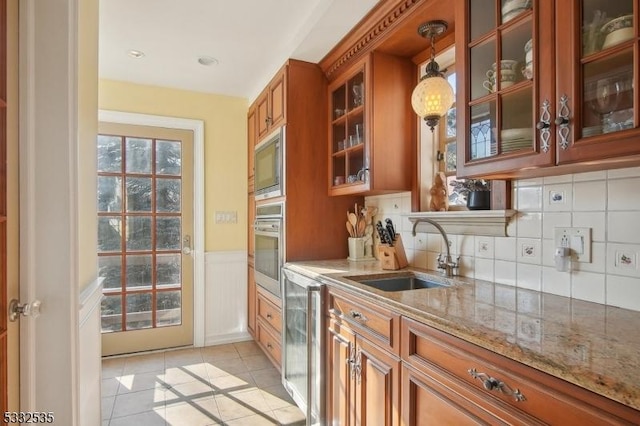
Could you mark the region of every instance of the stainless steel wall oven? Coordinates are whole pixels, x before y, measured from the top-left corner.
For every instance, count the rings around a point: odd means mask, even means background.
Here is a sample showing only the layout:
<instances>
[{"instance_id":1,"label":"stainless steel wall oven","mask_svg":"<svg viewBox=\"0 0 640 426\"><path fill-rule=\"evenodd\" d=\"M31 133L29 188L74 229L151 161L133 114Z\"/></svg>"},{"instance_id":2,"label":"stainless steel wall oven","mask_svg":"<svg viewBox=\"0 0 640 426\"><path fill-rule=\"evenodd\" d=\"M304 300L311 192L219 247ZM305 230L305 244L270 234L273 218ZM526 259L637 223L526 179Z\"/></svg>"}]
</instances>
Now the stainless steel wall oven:
<instances>
[{"instance_id":1,"label":"stainless steel wall oven","mask_svg":"<svg viewBox=\"0 0 640 426\"><path fill-rule=\"evenodd\" d=\"M280 288L280 272L283 265L283 203L275 203L257 206L256 211L256 217L254 226L255 234L255 251L254 256L255 280L257 284L279 297L281 293Z\"/></svg>"}]
</instances>

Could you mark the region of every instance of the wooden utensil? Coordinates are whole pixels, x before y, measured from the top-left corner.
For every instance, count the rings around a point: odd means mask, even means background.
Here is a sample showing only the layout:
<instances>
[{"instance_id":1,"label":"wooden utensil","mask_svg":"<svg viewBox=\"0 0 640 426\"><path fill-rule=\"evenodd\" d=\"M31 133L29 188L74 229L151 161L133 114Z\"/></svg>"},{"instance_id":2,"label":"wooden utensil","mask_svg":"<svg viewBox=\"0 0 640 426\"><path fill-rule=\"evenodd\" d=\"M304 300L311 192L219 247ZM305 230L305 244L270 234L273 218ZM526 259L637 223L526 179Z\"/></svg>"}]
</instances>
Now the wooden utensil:
<instances>
[{"instance_id":1,"label":"wooden utensil","mask_svg":"<svg viewBox=\"0 0 640 426\"><path fill-rule=\"evenodd\" d=\"M348 221L346 223L346 227L351 237L355 237L355 233L353 225Z\"/></svg>"},{"instance_id":2,"label":"wooden utensil","mask_svg":"<svg viewBox=\"0 0 640 426\"><path fill-rule=\"evenodd\" d=\"M357 229L357 225L358 219L355 213L349 213L348 216L349 221L355 231Z\"/></svg>"},{"instance_id":3,"label":"wooden utensil","mask_svg":"<svg viewBox=\"0 0 640 426\"><path fill-rule=\"evenodd\" d=\"M358 237L363 237L365 233L366 224L364 220L359 220L358 223L356 233Z\"/></svg>"}]
</instances>

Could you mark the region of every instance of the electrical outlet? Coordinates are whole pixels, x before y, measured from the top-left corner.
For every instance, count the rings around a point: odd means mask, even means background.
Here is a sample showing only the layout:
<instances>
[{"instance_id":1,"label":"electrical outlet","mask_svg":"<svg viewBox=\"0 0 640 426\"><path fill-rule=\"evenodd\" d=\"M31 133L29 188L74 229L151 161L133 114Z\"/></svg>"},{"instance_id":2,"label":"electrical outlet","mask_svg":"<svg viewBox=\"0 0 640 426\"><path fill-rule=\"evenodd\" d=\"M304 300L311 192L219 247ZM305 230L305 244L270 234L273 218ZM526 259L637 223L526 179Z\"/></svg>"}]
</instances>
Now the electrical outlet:
<instances>
[{"instance_id":1,"label":"electrical outlet","mask_svg":"<svg viewBox=\"0 0 640 426\"><path fill-rule=\"evenodd\" d=\"M591 263L591 228L555 228L555 247L563 247L571 249L571 256L573 261Z\"/></svg>"}]
</instances>

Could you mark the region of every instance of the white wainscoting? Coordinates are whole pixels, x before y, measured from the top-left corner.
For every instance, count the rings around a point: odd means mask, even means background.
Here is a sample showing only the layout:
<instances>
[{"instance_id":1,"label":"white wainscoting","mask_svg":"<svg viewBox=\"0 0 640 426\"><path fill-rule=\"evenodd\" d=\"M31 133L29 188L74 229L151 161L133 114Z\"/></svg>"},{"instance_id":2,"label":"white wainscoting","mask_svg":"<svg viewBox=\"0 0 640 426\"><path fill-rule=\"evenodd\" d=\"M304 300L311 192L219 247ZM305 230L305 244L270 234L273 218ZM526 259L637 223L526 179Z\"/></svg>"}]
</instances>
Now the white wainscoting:
<instances>
[{"instance_id":1,"label":"white wainscoting","mask_svg":"<svg viewBox=\"0 0 640 426\"><path fill-rule=\"evenodd\" d=\"M205 252L205 346L243 341L252 339L247 330L247 251L227 251L223 252Z\"/></svg>"},{"instance_id":2,"label":"white wainscoting","mask_svg":"<svg viewBox=\"0 0 640 426\"><path fill-rule=\"evenodd\" d=\"M78 403L79 411L79 425L96 425L101 424L101 339L100 312L100 304L102 297L102 277L90 284L80 295L79 302L79 336L78 355L79 365L77 370L79 381L79 399Z\"/></svg>"}]
</instances>

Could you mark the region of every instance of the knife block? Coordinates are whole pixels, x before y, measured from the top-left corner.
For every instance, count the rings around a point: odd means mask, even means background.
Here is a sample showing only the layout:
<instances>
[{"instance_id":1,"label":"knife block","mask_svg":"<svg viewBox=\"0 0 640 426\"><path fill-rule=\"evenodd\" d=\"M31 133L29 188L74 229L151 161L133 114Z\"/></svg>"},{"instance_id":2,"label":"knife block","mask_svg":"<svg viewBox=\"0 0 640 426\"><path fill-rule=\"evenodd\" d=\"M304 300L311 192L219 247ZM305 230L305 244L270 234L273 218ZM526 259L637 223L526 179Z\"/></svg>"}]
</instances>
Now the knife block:
<instances>
[{"instance_id":1,"label":"knife block","mask_svg":"<svg viewBox=\"0 0 640 426\"><path fill-rule=\"evenodd\" d=\"M406 255L401 236L397 235L393 246L386 244L381 244L378 248L379 259L383 270L397 270L408 266Z\"/></svg>"}]
</instances>

